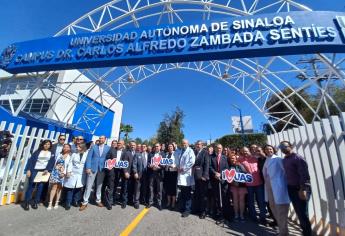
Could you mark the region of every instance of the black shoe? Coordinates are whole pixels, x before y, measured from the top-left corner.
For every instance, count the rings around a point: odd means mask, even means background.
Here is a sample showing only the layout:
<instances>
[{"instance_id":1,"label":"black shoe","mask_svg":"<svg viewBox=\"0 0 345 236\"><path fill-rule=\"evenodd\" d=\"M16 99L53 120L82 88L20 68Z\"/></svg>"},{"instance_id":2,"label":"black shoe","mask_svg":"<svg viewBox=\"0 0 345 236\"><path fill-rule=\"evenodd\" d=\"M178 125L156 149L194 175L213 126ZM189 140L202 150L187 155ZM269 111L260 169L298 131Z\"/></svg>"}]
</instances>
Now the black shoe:
<instances>
[{"instance_id":1,"label":"black shoe","mask_svg":"<svg viewBox=\"0 0 345 236\"><path fill-rule=\"evenodd\" d=\"M70 210L71 206L70 205L66 205L65 210Z\"/></svg>"},{"instance_id":2,"label":"black shoe","mask_svg":"<svg viewBox=\"0 0 345 236\"><path fill-rule=\"evenodd\" d=\"M217 226L218 225L223 224L224 226L224 219L220 218L219 217L216 221Z\"/></svg>"},{"instance_id":3,"label":"black shoe","mask_svg":"<svg viewBox=\"0 0 345 236\"><path fill-rule=\"evenodd\" d=\"M149 208L153 205L149 203L149 204L146 205L146 208Z\"/></svg>"},{"instance_id":4,"label":"black shoe","mask_svg":"<svg viewBox=\"0 0 345 236\"><path fill-rule=\"evenodd\" d=\"M126 204L124 203L122 203L121 208L124 209L126 208Z\"/></svg>"},{"instance_id":5,"label":"black shoe","mask_svg":"<svg viewBox=\"0 0 345 236\"><path fill-rule=\"evenodd\" d=\"M76 207L80 207L79 206L78 202L74 202L73 201L72 206Z\"/></svg>"},{"instance_id":6,"label":"black shoe","mask_svg":"<svg viewBox=\"0 0 345 236\"><path fill-rule=\"evenodd\" d=\"M134 208L137 209L139 209L139 204L135 203L137 204L134 204Z\"/></svg>"},{"instance_id":7,"label":"black shoe","mask_svg":"<svg viewBox=\"0 0 345 236\"><path fill-rule=\"evenodd\" d=\"M112 205L108 205L106 206L107 210L112 210Z\"/></svg>"},{"instance_id":8,"label":"black shoe","mask_svg":"<svg viewBox=\"0 0 345 236\"><path fill-rule=\"evenodd\" d=\"M205 213L201 213L199 216L200 219L205 219L206 217L206 213L204 212Z\"/></svg>"},{"instance_id":9,"label":"black shoe","mask_svg":"<svg viewBox=\"0 0 345 236\"><path fill-rule=\"evenodd\" d=\"M188 212L183 212L181 216L182 217L184 218L189 216L191 214Z\"/></svg>"},{"instance_id":10,"label":"black shoe","mask_svg":"<svg viewBox=\"0 0 345 236\"><path fill-rule=\"evenodd\" d=\"M38 207L37 203L35 201L34 204L33 202L31 206L33 210L34 208L36 210Z\"/></svg>"},{"instance_id":11,"label":"black shoe","mask_svg":"<svg viewBox=\"0 0 345 236\"><path fill-rule=\"evenodd\" d=\"M22 206L25 211L29 211L30 207L29 208L29 203L30 202L26 201L22 203Z\"/></svg>"},{"instance_id":12,"label":"black shoe","mask_svg":"<svg viewBox=\"0 0 345 236\"><path fill-rule=\"evenodd\" d=\"M157 207L159 211L162 211L162 205L158 205L158 207Z\"/></svg>"}]
</instances>

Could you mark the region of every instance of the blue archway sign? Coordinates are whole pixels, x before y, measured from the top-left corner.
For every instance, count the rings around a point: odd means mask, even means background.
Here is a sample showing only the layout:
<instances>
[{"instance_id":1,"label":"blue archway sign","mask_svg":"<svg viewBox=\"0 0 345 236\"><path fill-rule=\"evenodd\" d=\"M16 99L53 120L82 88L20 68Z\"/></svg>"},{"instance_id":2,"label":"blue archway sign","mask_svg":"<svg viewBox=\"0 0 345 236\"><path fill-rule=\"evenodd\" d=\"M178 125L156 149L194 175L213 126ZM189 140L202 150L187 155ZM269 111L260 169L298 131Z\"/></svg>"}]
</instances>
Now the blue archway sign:
<instances>
[{"instance_id":1,"label":"blue archway sign","mask_svg":"<svg viewBox=\"0 0 345 236\"><path fill-rule=\"evenodd\" d=\"M345 53L345 12L300 12L295 12L239 17L234 17L226 19L199 22L195 24L189 23L149 27L151 28L127 29L97 33L83 34L48 38L22 42L12 44L2 51L0 64L1 68L11 73L73 69L148 64L219 59L244 58L315 53Z\"/></svg>"}]
</instances>

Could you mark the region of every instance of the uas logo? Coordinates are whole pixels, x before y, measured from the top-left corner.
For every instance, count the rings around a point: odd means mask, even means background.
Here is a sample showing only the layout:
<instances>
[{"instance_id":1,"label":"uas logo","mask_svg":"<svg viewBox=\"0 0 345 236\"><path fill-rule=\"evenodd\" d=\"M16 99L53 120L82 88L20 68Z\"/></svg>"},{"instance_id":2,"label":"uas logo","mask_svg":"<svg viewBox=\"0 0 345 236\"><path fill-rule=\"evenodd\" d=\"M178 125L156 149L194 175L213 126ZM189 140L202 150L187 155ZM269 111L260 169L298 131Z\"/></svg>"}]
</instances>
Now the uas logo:
<instances>
[{"instance_id":1,"label":"uas logo","mask_svg":"<svg viewBox=\"0 0 345 236\"><path fill-rule=\"evenodd\" d=\"M232 181L243 183L251 183L253 180L253 178L251 174L247 174L238 172L237 173L235 169L230 169L232 170L225 169L227 170L222 171L222 179L228 182L229 183L234 182Z\"/></svg>"},{"instance_id":2,"label":"uas logo","mask_svg":"<svg viewBox=\"0 0 345 236\"><path fill-rule=\"evenodd\" d=\"M15 54L17 49L16 48L14 45L11 45L9 46L3 50L3 51L0 58L0 68L4 68L8 66L11 62Z\"/></svg>"},{"instance_id":3,"label":"uas logo","mask_svg":"<svg viewBox=\"0 0 345 236\"><path fill-rule=\"evenodd\" d=\"M128 168L129 164L129 162L127 161L122 161L116 162L116 161L115 157L114 159L109 159L105 161L105 166L103 167L109 170L113 169L114 168Z\"/></svg>"},{"instance_id":4,"label":"uas logo","mask_svg":"<svg viewBox=\"0 0 345 236\"><path fill-rule=\"evenodd\" d=\"M151 164L155 166L162 165L162 166L167 165L173 165L174 163L173 159L167 158L162 158L162 156L158 155L160 156L156 156L152 157L151 162Z\"/></svg>"},{"instance_id":5,"label":"uas logo","mask_svg":"<svg viewBox=\"0 0 345 236\"><path fill-rule=\"evenodd\" d=\"M345 39L345 16L336 16L336 19L338 24L340 28L340 30L342 34L344 41Z\"/></svg>"}]
</instances>

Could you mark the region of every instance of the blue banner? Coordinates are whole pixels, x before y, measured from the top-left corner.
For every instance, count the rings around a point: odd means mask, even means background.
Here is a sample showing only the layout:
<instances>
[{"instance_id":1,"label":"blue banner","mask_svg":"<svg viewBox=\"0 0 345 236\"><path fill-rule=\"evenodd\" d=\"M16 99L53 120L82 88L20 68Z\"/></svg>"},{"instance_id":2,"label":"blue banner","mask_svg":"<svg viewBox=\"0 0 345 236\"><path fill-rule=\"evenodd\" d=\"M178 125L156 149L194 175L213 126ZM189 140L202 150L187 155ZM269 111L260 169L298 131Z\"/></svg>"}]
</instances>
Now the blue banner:
<instances>
[{"instance_id":1,"label":"blue banner","mask_svg":"<svg viewBox=\"0 0 345 236\"><path fill-rule=\"evenodd\" d=\"M220 20L204 21L195 24L189 23L159 26L135 29L127 29L97 33L82 34L41 39L12 44L3 50L0 60L0 67L8 72L13 73L102 67L193 61L220 59L244 58L315 53L345 53L345 12L298 12L260 15L243 17L234 17Z\"/></svg>"}]
</instances>

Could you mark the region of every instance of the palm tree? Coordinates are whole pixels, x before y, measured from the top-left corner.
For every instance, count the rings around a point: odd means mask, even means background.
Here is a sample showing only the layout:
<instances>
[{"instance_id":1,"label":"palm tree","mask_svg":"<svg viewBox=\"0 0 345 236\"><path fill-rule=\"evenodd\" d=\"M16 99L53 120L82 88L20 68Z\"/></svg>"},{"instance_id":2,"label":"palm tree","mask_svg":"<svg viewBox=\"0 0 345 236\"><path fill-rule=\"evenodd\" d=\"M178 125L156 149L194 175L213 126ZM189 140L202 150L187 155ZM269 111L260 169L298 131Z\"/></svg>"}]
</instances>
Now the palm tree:
<instances>
[{"instance_id":1,"label":"palm tree","mask_svg":"<svg viewBox=\"0 0 345 236\"><path fill-rule=\"evenodd\" d=\"M121 133L125 133L124 136L125 141L127 142L129 135L129 133L133 132L133 127L131 125L127 124L125 124L121 123L120 128L120 133L119 137L121 134Z\"/></svg>"}]
</instances>

